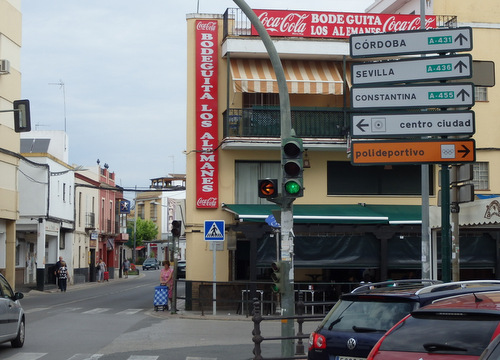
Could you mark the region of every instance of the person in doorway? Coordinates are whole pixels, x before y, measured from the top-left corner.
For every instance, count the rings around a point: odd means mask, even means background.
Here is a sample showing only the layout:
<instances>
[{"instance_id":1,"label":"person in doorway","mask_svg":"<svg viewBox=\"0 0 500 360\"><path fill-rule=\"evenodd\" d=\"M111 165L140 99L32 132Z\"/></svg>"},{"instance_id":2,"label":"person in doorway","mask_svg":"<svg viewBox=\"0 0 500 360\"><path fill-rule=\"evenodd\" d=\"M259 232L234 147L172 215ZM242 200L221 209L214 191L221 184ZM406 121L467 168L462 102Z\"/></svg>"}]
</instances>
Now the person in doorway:
<instances>
[{"instance_id":1,"label":"person in doorway","mask_svg":"<svg viewBox=\"0 0 500 360\"><path fill-rule=\"evenodd\" d=\"M160 285L163 285L168 287L168 298L171 304L172 300L173 284L174 283L173 274L173 270L170 265L171 265L170 261L166 260L168 261L164 261L164 268L161 270L160 275ZM172 306L172 304L169 305Z\"/></svg>"},{"instance_id":2,"label":"person in doorway","mask_svg":"<svg viewBox=\"0 0 500 360\"><path fill-rule=\"evenodd\" d=\"M123 269L124 277L127 278L128 278L128 272L130 268L130 261L127 259L125 259L123 263Z\"/></svg>"},{"instance_id":3,"label":"person in doorway","mask_svg":"<svg viewBox=\"0 0 500 360\"><path fill-rule=\"evenodd\" d=\"M97 281L99 282L103 282L104 280L104 273L106 270L106 265L102 258L99 258L99 260L96 266L97 272Z\"/></svg>"},{"instance_id":4,"label":"person in doorway","mask_svg":"<svg viewBox=\"0 0 500 360\"><path fill-rule=\"evenodd\" d=\"M61 256L59 256L59 260L56 263L54 269L54 275L56 280L56 284L60 290L59 278L58 274L58 270L59 270L63 261L63 257Z\"/></svg>"},{"instance_id":5,"label":"person in doorway","mask_svg":"<svg viewBox=\"0 0 500 360\"><path fill-rule=\"evenodd\" d=\"M65 261L61 261L59 269L57 270L59 287L61 291L62 292L66 292L67 286L69 279L68 269Z\"/></svg>"}]
</instances>

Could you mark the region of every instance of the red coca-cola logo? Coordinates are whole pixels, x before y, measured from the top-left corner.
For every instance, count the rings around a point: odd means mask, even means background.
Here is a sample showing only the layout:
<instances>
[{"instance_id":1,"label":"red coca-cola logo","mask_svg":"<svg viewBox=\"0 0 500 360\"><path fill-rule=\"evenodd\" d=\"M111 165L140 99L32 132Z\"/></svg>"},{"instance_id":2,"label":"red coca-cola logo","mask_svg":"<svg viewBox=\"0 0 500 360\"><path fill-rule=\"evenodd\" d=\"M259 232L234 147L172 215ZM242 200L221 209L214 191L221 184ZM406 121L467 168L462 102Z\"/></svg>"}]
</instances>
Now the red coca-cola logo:
<instances>
[{"instance_id":1,"label":"red coca-cola logo","mask_svg":"<svg viewBox=\"0 0 500 360\"><path fill-rule=\"evenodd\" d=\"M217 197L203 198L199 197L197 201L197 207L210 207L214 208L217 207Z\"/></svg>"},{"instance_id":2,"label":"red coca-cola logo","mask_svg":"<svg viewBox=\"0 0 500 360\"><path fill-rule=\"evenodd\" d=\"M198 22L197 25L197 30L208 31L215 31L216 29L216 24L218 24L214 21L215 22Z\"/></svg>"},{"instance_id":3,"label":"red coca-cola logo","mask_svg":"<svg viewBox=\"0 0 500 360\"><path fill-rule=\"evenodd\" d=\"M305 33L307 24L305 20L310 16L305 14L290 13L283 17L276 17L270 16L266 11L259 16L259 18L267 31L276 31L292 33L297 34L301 34Z\"/></svg>"}]
</instances>

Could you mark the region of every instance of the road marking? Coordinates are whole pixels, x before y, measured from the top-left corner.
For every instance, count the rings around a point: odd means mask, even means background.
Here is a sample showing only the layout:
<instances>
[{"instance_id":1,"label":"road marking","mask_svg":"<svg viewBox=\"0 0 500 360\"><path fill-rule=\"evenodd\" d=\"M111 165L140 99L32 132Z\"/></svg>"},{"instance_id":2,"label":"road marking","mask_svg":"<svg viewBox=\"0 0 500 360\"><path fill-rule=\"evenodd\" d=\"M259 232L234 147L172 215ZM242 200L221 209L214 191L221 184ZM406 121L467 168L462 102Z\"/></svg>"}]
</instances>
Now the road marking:
<instances>
[{"instance_id":1,"label":"road marking","mask_svg":"<svg viewBox=\"0 0 500 360\"><path fill-rule=\"evenodd\" d=\"M19 353L15 355L3 360L36 360L48 354L49 353Z\"/></svg>"},{"instance_id":2,"label":"road marking","mask_svg":"<svg viewBox=\"0 0 500 360\"><path fill-rule=\"evenodd\" d=\"M145 309L128 309L121 311L116 314L123 315L131 315L135 314L144 310Z\"/></svg>"},{"instance_id":3,"label":"road marking","mask_svg":"<svg viewBox=\"0 0 500 360\"><path fill-rule=\"evenodd\" d=\"M217 358L206 358L202 357L204 358L198 357L187 357L186 360L217 360Z\"/></svg>"},{"instance_id":4,"label":"road marking","mask_svg":"<svg viewBox=\"0 0 500 360\"><path fill-rule=\"evenodd\" d=\"M76 354L67 360L96 360L105 355L103 354Z\"/></svg>"},{"instance_id":5,"label":"road marking","mask_svg":"<svg viewBox=\"0 0 500 360\"><path fill-rule=\"evenodd\" d=\"M157 360L158 358L158 356L146 356L136 355L132 355L126 360Z\"/></svg>"},{"instance_id":6,"label":"road marking","mask_svg":"<svg viewBox=\"0 0 500 360\"><path fill-rule=\"evenodd\" d=\"M98 314L106 312L110 310L110 308L96 308L91 310L83 312L83 314Z\"/></svg>"},{"instance_id":7,"label":"road marking","mask_svg":"<svg viewBox=\"0 0 500 360\"><path fill-rule=\"evenodd\" d=\"M33 313L41 311L44 311L49 309L51 308L34 308L32 309L28 309L24 311L27 314Z\"/></svg>"}]
</instances>

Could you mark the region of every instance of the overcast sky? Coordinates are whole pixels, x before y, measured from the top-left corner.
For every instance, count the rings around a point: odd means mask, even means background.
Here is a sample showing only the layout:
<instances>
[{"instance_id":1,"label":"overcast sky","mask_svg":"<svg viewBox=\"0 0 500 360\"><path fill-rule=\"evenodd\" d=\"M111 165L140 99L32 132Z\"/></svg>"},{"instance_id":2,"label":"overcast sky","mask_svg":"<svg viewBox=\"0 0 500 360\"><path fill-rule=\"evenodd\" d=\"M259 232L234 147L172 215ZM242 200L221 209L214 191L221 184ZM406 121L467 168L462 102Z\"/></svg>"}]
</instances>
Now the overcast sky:
<instances>
[{"instance_id":1,"label":"overcast sky","mask_svg":"<svg viewBox=\"0 0 500 360\"><path fill-rule=\"evenodd\" d=\"M69 137L69 164L88 166L95 165L97 159L109 165L109 170L116 173L117 184L127 188L148 188L151 178L166 176L170 173L185 173L186 127L186 14L199 12L221 14L228 8L238 7L230 0L148 0L140 2L129 0L22 0L23 35L21 69L22 75L22 97L31 101L32 128L38 130L66 130ZM374 1L370 0L247 0L247 4L253 8L270 9L313 10L363 12Z\"/></svg>"}]
</instances>

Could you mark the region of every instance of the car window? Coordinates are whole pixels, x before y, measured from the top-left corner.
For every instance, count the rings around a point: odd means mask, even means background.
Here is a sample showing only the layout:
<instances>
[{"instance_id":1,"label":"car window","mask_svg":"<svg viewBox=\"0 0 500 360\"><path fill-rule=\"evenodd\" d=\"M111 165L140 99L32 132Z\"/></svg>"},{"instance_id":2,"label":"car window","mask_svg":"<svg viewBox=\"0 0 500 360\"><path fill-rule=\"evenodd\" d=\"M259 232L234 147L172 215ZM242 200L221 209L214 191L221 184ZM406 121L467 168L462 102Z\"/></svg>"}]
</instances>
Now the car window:
<instances>
[{"instance_id":1,"label":"car window","mask_svg":"<svg viewBox=\"0 0 500 360\"><path fill-rule=\"evenodd\" d=\"M362 332L371 331L386 331L405 316L413 310L413 303L409 302L356 301L342 301L332 310L331 317L330 315L322 327L329 330Z\"/></svg>"},{"instance_id":2,"label":"car window","mask_svg":"<svg viewBox=\"0 0 500 360\"><path fill-rule=\"evenodd\" d=\"M5 298L13 298L14 296L14 294L7 281L2 277L0 277L0 295Z\"/></svg>"},{"instance_id":3,"label":"car window","mask_svg":"<svg viewBox=\"0 0 500 360\"><path fill-rule=\"evenodd\" d=\"M455 315L444 318L418 318L410 317L396 329L387 336L381 345L380 350L387 351L421 352L479 356L488 345L491 339L493 334L499 323L498 318L491 320L491 318L486 316L481 317L467 318Z\"/></svg>"}]
</instances>

